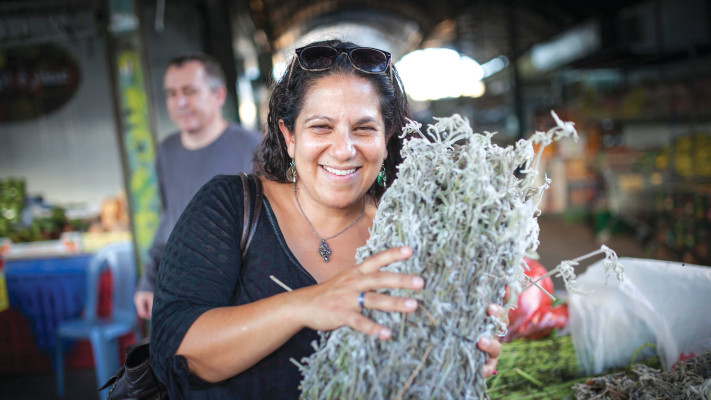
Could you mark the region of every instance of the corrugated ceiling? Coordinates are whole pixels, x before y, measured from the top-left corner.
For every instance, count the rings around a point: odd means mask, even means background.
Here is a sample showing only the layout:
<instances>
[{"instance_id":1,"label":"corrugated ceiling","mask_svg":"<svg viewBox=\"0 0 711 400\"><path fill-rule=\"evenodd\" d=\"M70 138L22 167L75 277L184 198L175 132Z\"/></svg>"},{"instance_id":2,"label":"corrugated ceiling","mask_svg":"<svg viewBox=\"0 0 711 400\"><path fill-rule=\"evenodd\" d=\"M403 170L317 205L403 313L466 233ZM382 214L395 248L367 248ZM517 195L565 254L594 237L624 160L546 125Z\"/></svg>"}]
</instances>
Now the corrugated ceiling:
<instances>
[{"instance_id":1,"label":"corrugated ceiling","mask_svg":"<svg viewBox=\"0 0 711 400\"><path fill-rule=\"evenodd\" d=\"M477 0L471 1L455 0L449 1L435 0L249 0L250 10L256 26L265 32L275 51L290 46L300 35L320 26L348 22L375 25L386 31L397 45L411 48L396 49L405 52L417 47L438 46L453 47L479 61L485 61L502 54L509 56L521 54L535 44L546 40L574 25L589 18L610 15L623 8L641 2L634 0L600 0L583 2L571 1L531 0ZM409 33L414 24L418 35L414 44L411 35L406 38L397 36L402 32Z\"/></svg>"}]
</instances>

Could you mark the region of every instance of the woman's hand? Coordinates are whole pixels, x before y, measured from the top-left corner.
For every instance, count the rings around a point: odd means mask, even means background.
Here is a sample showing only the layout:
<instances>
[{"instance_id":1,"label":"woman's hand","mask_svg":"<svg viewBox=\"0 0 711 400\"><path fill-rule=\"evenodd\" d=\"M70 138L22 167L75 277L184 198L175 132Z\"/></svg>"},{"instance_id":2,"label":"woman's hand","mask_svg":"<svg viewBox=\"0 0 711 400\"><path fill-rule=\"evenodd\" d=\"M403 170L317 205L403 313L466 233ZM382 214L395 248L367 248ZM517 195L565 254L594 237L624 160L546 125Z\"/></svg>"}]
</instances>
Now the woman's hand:
<instances>
[{"instance_id":1,"label":"woman's hand","mask_svg":"<svg viewBox=\"0 0 711 400\"><path fill-rule=\"evenodd\" d=\"M489 354L486 361L482 369L482 374L484 378L486 378L497 373L496 368L499 356L500 356L502 347L499 340L485 337L478 341L477 345L479 349ZM507 314L502 306L494 304L489 306L487 311L488 315L498 318L508 318ZM507 292L507 298L508 296L508 290Z\"/></svg>"},{"instance_id":2,"label":"woman's hand","mask_svg":"<svg viewBox=\"0 0 711 400\"><path fill-rule=\"evenodd\" d=\"M154 296L154 292L144 291L137 291L134 296L134 302L137 312L138 317L144 319L151 319L152 313L152 308Z\"/></svg>"},{"instance_id":3,"label":"woman's hand","mask_svg":"<svg viewBox=\"0 0 711 400\"><path fill-rule=\"evenodd\" d=\"M398 247L381 252L370 257L355 267L338 275L323 283L302 289L310 296L305 314L308 318L304 325L317 330L332 330L342 326L347 326L367 334L376 336L382 340L387 340L393 335L389 328L376 323L362 314L362 308L368 308L391 312L411 313L417 309L417 301L413 299L400 298L375 292L380 289L421 289L425 284L421 277L380 270L388 264L410 258L413 249L407 247Z\"/></svg>"}]
</instances>

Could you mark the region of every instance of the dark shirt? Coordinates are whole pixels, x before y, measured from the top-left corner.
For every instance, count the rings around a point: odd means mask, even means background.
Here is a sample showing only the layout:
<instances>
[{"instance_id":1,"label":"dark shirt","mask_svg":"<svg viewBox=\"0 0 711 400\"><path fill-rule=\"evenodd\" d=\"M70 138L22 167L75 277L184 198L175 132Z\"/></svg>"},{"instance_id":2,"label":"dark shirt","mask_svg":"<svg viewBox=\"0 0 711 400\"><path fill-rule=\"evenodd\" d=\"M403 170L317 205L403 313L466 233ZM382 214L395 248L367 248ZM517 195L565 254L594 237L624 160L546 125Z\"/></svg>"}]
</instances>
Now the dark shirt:
<instances>
[{"instance_id":1,"label":"dark shirt","mask_svg":"<svg viewBox=\"0 0 711 400\"><path fill-rule=\"evenodd\" d=\"M154 291L156 277L159 263L169 235L183 210L201 186L218 174L235 174L252 171L252 155L260 140L257 133L246 130L235 124L229 124L223 133L209 145L198 149L187 149L182 145L180 134L176 133L166 138L158 148L156 156L156 170L163 208L160 223L149 252L149 259L145 266L145 271L138 285L138 290L147 291Z\"/></svg>"},{"instance_id":2,"label":"dark shirt","mask_svg":"<svg viewBox=\"0 0 711 400\"><path fill-rule=\"evenodd\" d=\"M188 329L199 316L208 310L218 307L246 304L283 292L282 288L270 279L271 274L293 289L315 284L315 280L300 264L287 246L268 200L264 197L263 210L255 234L244 261L241 256L240 247L243 213L243 190L239 177L222 175L214 178L198 191L179 219L167 243L157 281L153 314L153 329L151 341L151 363L159 379L167 385L171 399L297 399L300 393L298 386L302 375L289 358L300 361L314 351L310 344L319 337L314 330L304 329L267 357L239 375L218 383L209 383L189 373L184 357L174 355Z\"/></svg>"}]
</instances>

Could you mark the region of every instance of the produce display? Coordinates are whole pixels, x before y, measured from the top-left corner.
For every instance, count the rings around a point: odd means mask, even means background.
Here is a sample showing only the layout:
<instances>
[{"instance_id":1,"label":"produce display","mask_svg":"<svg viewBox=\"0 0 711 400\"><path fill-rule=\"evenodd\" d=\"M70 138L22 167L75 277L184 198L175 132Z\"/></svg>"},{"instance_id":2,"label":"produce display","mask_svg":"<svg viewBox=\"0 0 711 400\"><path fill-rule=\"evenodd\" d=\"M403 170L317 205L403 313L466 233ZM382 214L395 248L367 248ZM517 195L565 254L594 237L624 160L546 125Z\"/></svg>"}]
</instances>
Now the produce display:
<instances>
[{"instance_id":1,"label":"produce display","mask_svg":"<svg viewBox=\"0 0 711 400\"><path fill-rule=\"evenodd\" d=\"M711 352L707 352L677 365L667 372L642 364L633 365L627 370L588 379L583 382L575 384L575 399L580 400L597 400L608 399L612 400L635 399L667 399L706 400L711 399Z\"/></svg>"},{"instance_id":2,"label":"produce display","mask_svg":"<svg viewBox=\"0 0 711 400\"><path fill-rule=\"evenodd\" d=\"M21 179L5 179L0 181L0 238L7 238L15 243L54 240L59 239L62 232L84 229L88 224L83 221L75 219L71 220L67 218L65 209L61 207L43 207L41 215L31 215L33 210L27 208L28 198L25 181ZM29 211L30 215L24 215Z\"/></svg>"},{"instance_id":3,"label":"produce display","mask_svg":"<svg viewBox=\"0 0 711 400\"><path fill-rule=\"evenodd\" d=\"M85 210L92 210L87 205L83 205L79 208L71 205L67 208L46 203L41 195L27 195L25 180L8 178L0 180L0 241L15 245L38 242L61 241L63 233L72 232L88 232L92 233L115 232L125 232L129 230L128 209L125 194L121 193L115 197L107 197L101 203L99 215L87 214Z\"/></svg>"},{"instance_id":4,"label":"produce display","mask_svg":"<svg viewBox=\"0 0 711 400\"><path fill-rule=\"evenodd\" d=\"M7 237L12 230L13 225L19 221L25 204L26 196L25 181L20 179L2 179L0 182L0 237Z\"/></svg>"},{"instance_id":5,"label":"produce display","mask_svg":"<svg viewBox=\"0 0 711 400\"><path fill-rule=\"evenodd\" d=\"M458 115L440 119L423 134L418 123L412 121L403 131L405 141L398 176L381 200L368 241L356 254L357 263L384 249L406 245L413 248L413 254L408 260L391 264L385 270L421 275L427 284L422 291L385 290L389 294L416 298L420 305L415 313L407 315L365 309L365 315L393 330L393 339L384 342L346 327L324 334L313 355L305 360L293 360L303 370L302 399L488 399L486 382L481 373L487 355L475 346L479 339L505 333L504 322L486 315L487 305L494 303L503 304L507 286L510 293L508 305L516 304L517 297L528 284L538 285L525 275L523 257L537 259L539 202L550 181L536 186L537 166L543 148L554 140L577 136L573 124L562 121L553 113L557 125L548 132L536 132L529 140L521 140L513 146L501 147L491 142L492 133L474 134L467 121ZM603 246L600 251L562 263L539 280L551 274L561 274L569 290L574 290L574 266L583 258L605 253L608 272L622 273L614 252Z\"/></svg>"},{"instance_id":6,"label":"produce display","mask_svg":"<svg viewBox=\"0 0 711 400\"><path fill-rule=\"evenodd\" d=\"M612 191L616 192L615 196L627 206L624 210L614 209L616 221L622 220L637 232L652 258L665 259L703 265L711 265L711 251L709 246L711 234L711 133L704 129L700 133L676 136L662 147L642 150L620 155L605 154L599 158L609 169L609 175L618 178L610 181ZM618 179L626 175L629 185L623 185Z\"/></svg>"}]
</instances>

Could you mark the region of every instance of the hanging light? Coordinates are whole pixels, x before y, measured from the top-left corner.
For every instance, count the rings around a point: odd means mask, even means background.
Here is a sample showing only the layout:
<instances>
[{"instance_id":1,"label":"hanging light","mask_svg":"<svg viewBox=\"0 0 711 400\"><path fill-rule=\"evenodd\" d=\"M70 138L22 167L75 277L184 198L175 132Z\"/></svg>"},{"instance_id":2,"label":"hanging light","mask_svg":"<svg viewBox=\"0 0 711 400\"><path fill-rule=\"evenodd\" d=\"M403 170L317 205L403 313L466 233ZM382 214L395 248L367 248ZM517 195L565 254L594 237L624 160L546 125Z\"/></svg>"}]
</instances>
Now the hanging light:
<instances>
[{"instance_id":1,"label":"hanging light","mask_svg":"<svg viewBox=\"0 0 711 400\"><path fill-rule=\"evenodd\" d=\"M429 48L414 51L405 55L396 65L408 95L414 100L419 101L434 100L446 98L469 97L481 97L485 91L485 86L481 80L484 76L484 71L480 64L471 58L463 55L454 50L445 48Z\"/></svg>"}]
</instances>

